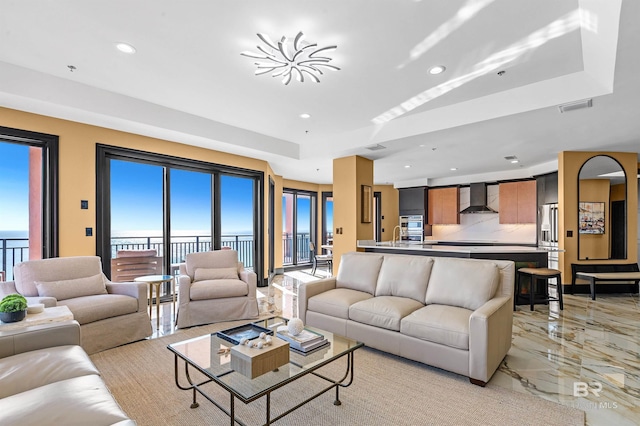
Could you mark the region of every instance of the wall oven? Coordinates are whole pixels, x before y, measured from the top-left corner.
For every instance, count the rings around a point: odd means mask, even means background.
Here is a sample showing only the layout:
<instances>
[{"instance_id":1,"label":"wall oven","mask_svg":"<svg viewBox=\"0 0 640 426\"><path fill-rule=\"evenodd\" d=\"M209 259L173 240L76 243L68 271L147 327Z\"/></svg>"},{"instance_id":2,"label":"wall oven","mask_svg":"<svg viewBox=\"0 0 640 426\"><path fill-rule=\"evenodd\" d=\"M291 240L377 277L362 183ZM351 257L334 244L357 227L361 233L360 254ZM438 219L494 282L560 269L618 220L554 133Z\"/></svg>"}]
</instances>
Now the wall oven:
<instances>
[{"instance_id":1,"label":"wall oven","mask_svg":"<svg viewBox=\"0 0 640 426\"><path fill-rule=\"evenodd\" d=\"M422 241L424 234L424 220L422 215L410 215L406 216L400 216L399 220L401 233L401 241Z\"/></svg>"}]
</instances>

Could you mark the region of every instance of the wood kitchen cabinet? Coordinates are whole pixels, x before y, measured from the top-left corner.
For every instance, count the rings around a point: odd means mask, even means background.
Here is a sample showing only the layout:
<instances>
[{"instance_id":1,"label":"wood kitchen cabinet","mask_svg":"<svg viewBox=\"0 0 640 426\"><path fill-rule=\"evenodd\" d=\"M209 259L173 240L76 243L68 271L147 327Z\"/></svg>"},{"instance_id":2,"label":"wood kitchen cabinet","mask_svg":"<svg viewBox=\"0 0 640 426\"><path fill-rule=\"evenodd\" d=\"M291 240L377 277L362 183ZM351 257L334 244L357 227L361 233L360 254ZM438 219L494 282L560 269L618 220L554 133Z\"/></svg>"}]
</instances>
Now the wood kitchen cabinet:
<instances>
[{"instance_id":1,"label":"wood kitchen cabinet","mask_svg":"<svg viewBox=\"0 0 640 426\"><path fill-rule=\"evenodd\" d=\"M499 184L499 224L505 224L536 223L536 181L533 180L504 183Z\"/></svg>"},{"instance_id":2,"label":"wood kitchen cabinet","mask_svg":"<svg viewBox=\"0 0 640 426\"><path fill-rule=\"evenodd\" d=\"M451 187L449 188L437 188L428 190L428 208L427 223L431 225L444 224L460 224L459 211L459 187Z\"/></svg>"}]
</instances>

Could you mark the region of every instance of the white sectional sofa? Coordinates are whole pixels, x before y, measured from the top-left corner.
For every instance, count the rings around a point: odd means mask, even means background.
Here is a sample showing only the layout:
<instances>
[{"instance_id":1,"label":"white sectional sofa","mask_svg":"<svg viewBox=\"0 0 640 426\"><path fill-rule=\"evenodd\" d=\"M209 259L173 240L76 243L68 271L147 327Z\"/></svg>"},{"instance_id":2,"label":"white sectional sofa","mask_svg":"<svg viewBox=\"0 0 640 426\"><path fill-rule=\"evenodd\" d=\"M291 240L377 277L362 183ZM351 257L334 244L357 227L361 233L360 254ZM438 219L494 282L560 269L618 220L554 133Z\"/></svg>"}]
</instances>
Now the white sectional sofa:
<instances>
[{"instance_id":1,"label":"white sectional sofa","mask_svg":"<svg viewBox=\"0 0 640 426\"><path fill-rule=\"evenodd\" d=\"M128 426L136 424L120 407L109 391L95 366L80 345L80 327L76 320L29 327L0 333L0 425L90 425L94 426L109 425Z\"/></svg>"},{"instance_id":2,"label":"white sectional sofa","mask_svg":"<svg viewBox=\"0 0 640 426\"><path fill-rule=\"evenodd\" d=\"M337 276L304 284L299 288L299 317L307 324L363 342L367 346L467 376L476 385L484 386L498 367L510 348L512 339L512 302L515 272L515 265L513 261L484 260L352 252L342 256Z\"/></svg>"}]
</instances>

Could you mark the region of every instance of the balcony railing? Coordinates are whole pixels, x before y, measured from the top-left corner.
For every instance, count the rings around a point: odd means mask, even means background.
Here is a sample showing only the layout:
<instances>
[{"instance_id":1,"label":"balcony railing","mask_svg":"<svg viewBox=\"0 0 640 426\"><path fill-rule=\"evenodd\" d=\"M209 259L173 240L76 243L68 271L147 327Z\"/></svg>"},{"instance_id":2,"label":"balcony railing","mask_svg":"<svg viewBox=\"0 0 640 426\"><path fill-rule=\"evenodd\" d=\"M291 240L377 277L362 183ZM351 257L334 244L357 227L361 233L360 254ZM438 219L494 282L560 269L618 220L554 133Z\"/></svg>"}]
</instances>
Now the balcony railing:
<instances>
[{"instance_id":1,"label":"balcony railing","mask_svg":"<svg viewBox=\"0 0 640 426\"><path fill-rule=\"evenodd\" d=\"M309 245L310 241L310 234L307 233L303 234L299 234L295 235L296 243L296 263L306 263L311 261ZM294 261L294 234L283 233L283 265L291 265Z\"/></svg>"},{"instance_id":2,"label":"balcony railing","mask_svg":"<svg viewBox=\"0 0 640 426\"><path fill-rule=\"evenodd\" d=\"M16 264L29 259L28 239L7 238L0 240L0 270L6 272L6 280L14 280L13 268ZM171 264L178 264L183 262L188 253L207 251L211 250L211 236L181 236L172 238L170 250L171 256ZM120 237L111 239L111 258L115 257L118 250L136 250L155 249L160 256L163 252L164 247L161 237ZM238 257L247 269L254 269L254 240L253 235L221 235L221 245L238 251Z\"/></svg>"},{"instance_id":3,"label":"balcony railing","mask_svg":"<svg viewBox=\"0 0 640 426\"><path fill-rule=\"evenodd\" d=\"M25 261L29 259L29 243L28 239L18 238L4 238L0 240L0 271L5 271L5 280L13 280L13 268L15 264Z\"/></svg>"}]
</instances>

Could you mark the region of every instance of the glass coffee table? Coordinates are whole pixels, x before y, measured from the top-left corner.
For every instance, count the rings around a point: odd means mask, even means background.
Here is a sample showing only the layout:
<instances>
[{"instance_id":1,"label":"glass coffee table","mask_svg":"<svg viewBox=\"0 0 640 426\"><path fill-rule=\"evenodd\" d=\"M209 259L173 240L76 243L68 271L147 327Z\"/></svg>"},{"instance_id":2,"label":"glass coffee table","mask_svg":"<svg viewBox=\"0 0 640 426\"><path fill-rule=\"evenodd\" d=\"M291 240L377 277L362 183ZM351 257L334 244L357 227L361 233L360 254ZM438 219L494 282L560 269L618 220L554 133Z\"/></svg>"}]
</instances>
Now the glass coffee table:
<instances>
[{"instance_id":1,"label":"glass coffee table","mask_svg":"<svg viewBox=\"0 0 640 426\"><path fill-rule=\"evenodd\" d=\"M199 407L195 397L200 394L229 416L231 425L244 423L235 417L234 403L236 398L246 404L266 395L266 426L283 417L321 395L335 388L335 405L340 405L339 394L340 387L350 387L354 377L354 352L364 344L314 327L305 327L325 336L330 344L305 355L290 351L290 362L277 369L252 379L231 369L230 354L217 352L229 349L233 344L219 337L215 333L168 345L168 349L174 353L175 384L182 390L190 390L194 393L191 408ZM276 390L308 374L312 374L326 381L328 385L315 394L275 417L271 419L271 393ZM210 382L214 382L230 393L229 411L213 399L202 387ZM316 371L320 368L346 356L346 367L344 375L338 379L332 379ZM277 326L285 324L288 320L281 317L274 317L251 323L274 330L274 335ZM203 381L196 382L189 373L192 368L206 376ZM184 371L188 384L181 383L179 372L180 365L184 363Z\"/></svg>"}]
</instances>

